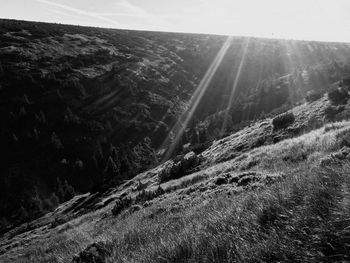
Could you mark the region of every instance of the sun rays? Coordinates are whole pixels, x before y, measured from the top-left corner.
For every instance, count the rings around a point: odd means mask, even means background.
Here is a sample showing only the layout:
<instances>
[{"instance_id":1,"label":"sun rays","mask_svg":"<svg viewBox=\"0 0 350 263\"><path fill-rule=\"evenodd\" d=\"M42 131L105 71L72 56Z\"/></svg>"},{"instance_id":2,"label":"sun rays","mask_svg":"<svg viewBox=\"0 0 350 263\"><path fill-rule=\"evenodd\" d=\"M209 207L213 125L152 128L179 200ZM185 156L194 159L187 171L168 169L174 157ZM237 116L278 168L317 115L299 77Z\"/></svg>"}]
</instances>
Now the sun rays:
<instances>
[{"instance_id":1,"label":"sun rays","mask_svg":"<svg viewBox=\"0 0 350 263\"><path fill-rule=\"evenodd\" d=\"M314 83L324 83L324 80L319 79L310 84L310 73L314 78L318 78L316 63L318 54L315 48L309 46L313 44L301 41L290 41L266 39L264 44L257 45L257 39L248 37L244 38L238 38L228 37L214 59L195 90L186 110L178 119L176 123L169 132L161 148L165 151L162 161L166 160L179 150L182 141L190 139L183 135L197 125L199 111L205 110L205 103L212 103L216 105L216 109L219 114L220 122L219 131L221 135L230 131L232 124L242 119L251 120L259 117L263 112L261 104L266 103L258 98L250 98L255 103L250 103L249 97L261 94L285 94L285 104L292 105L305 96L308 91L313 89ZM222 96L210 97L212 89L222 89ZM241 117L234 114L233 110L240 106L242 98L244 102L241 106ZM223 74L230 74L229 81L216 81ZM213 78L218 86L213 86ZM325 56L322 60L329 61ZM216 91L216 95L221 93Z\"/></svg>"},{"instance_id":2,"label":"sun rays","mask_svg":"<svg viewBox=\"0 0 350 263\"><path fill-rule=\"evenodd\" d=\"M163 162L176 154L184 153L186 147L195 150L197 146L212 140L219 138L237 128L237 124L244 121L248 122L270 113L271 109L275 107L289 107L305 96L312 87L308 84L309 72L314 70L314 65L318 57L317 47L310 43L304 41L265 39L249 37L239 37L207 36L199 39L195 49L191 49L193 44L186 46L188 52L181 53L177 50L179 57L185 59L189 56L195 57L198 61L190 66L194 68L199 66L196 71L185 67L184 72L188 71L189 81L185 84L180 84L169 72L165 72L176 91L180 88L184 88L184 96L177 98L181 103L179 108L175 110L177 102L174 102L174 89L169 97L169 103L160 109L151 109L146 115L153 116L146 120L152 123L142 131L152 136ZM127 116L129 122L138 124L145 120L144 115L136 109L136 114L132 110L134 106L129 103L130 110L126 112L120 112L114 108L118 108L117 102L130 95L136 96L138 91L129 81L139 81L147 71L143 71L140 78L138 69L140 63L129 63L127 72L118 75L118 84L115 79L117 72L109 72L104 78L108 79L113 77L110 88L115 84L115 88L109 92L104 92L96 99L89 104L85 104L84 110L88 110L105 113L104 121L109 124L111 137L118 133L119 119ZM152 85L148 84L148 92L152 95ZM106 112L112 106L115 112ZM322 50L329 46L325 43ZM322 83L323 79L319 79L317 83ZM163 93L166 86L161 86ZM330 58L322 57L325 61ZM319 77L317 70L315 76ZM208 132L202 130L209 128ZM151 64L150 69L155 65ZM133 125L128 128L133 129ZM151 55L150 60L154 59Z\"/></svg>"},{"instance_id":3,"label":"sun rays","mask_svg":"<svg viewBox=\"0 0 350 263\"><path fill-rule=\"evenodd\" d=\"M201 100L207 89L217 70L225 56L230 46L233 37L227 37L226 41L223 44L209 68L200 82L191 99L189 103L188 109L179 119L170 132L164 143L165 144L171 141L171 143L163 159L165 160L169 158L173 152L179 140L183 134L192 118ZM173 134L175 138L170 138L171 134Z\"/></svg>"},{"instance_id":4,"label":"sun rays","mask_svg":"<svg viewBox=\"0 0 350 263\"><path fill-rule=\"evenodd\" d=\"M250 41L250 38L246 38L243 40L242 47L242 53L238 68L236 72L234 73L235 75L234 80L227 105L225 115L223 124L221 128L221 133L223 133L226 127L228 120L231 106L232 106L235 93L241 75L242 69L243 68Z\"/></svg>"}]
</instances>

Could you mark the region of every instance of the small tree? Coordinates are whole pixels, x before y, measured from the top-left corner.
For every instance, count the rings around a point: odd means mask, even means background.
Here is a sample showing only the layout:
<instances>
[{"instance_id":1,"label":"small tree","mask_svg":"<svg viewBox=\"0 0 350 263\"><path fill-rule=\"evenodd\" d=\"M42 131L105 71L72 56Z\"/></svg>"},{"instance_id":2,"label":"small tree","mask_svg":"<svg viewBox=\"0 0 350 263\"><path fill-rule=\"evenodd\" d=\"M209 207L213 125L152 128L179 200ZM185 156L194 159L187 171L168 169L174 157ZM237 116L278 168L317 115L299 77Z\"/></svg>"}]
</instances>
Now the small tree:
<instances>
[{"instance_id":1,"label":"small tree","mask_svg":"<svg viewBox=\"0 0 350 263\"><path fill-rule=\"evenodd\" d=\"M106 173L109 175L113 175L117 173L118 173L119 170L118 167L112 158L113 157L109 157L104 171Z\"/></svg>"},{"instance_id":2,"label":"small tree","mask_svg":"<svg viewBox=\"0 0 350 263\"><path fill-rule=\"evenodd\" d=\"M34 216L42 216L40 215L44 214L44 207L43 202L41 198L38 193L34 193L36 194L31 198L30 202L31 204L31 214ZM36 190L34 191L37 191L37 187Z\"/></svg>"},{"instance_id":3,"label":"small tree","mask_svg":"<svg viewBox=\"0 0 350 263\"><path fill-rule=\"evenodd\" d=\"M7 228L10 224L8 220L4 217L3 216L0 220L0 231Z\"/></svg>"},{"instance_id":4,"label":"small tree","mask_svg":"<svg viewBox=\"0 0 350 263\"><path fill-rule=\"evenodd\" d=\"M52 193L50 199L51 202L54 207L57 207L59 204L59 199L55 193Z\"/></svg>"},{"instance_id":5,"label":"small tree","mask_svg":"<svg viewBox=\"0 0 350 263\"><path fill-rule=\"evenodd\" d=\"M54 148L54 149L59 150L63 148L63 147L62 143L60 139L56 134L54 131L51 136L51 143Z\"/></svg>"},{"instance_id":6,"label":"small tree","mask_svg":"<svg viewBox=\"0 0 350 263\"><path fill-rule=\"evenodd\" d=\"M26 105L30 105L31 104L29 100L27 95L25 94L23 94L23 100Z\"/></svg>"},{"instance_id":7,"label":"small tree","mask_svg":"<svg viewBox=\"0 0 350 263\"><path fill-rule=\"evenodd\" d=\"M44 199L43 203L43 207L45 211L45 212L52 211L54 209L54 205L53 204L49 198L45 198L47 199Z\"/></svg>"},{"instance_id":8,"label":"small tree","mask_svg":"<svg viewBox=\"0 0 350 263\"><path fill-rule=\"evenodd\" d=\"M21 222L25 221L29 219L29 214L26 208L22 206L21 206L19 210L18 217L18 221Z\"/></svg>"},{"instance_id":9,"label":"small tree","mask_svg":"<svg viewBox=\"0 0 350 263\"><path fill-rule=\"evenodd\" d=\"M64 196L65 200L69 200L75 196L75 191L73 187L66 181L68 180L65 180L64 183L63 187L64 189Z\"/></svg>"},{"instance_id":10,"label":"small tree","mask_svg":"<svg viewBox=\"0 0 350 263\"><path fill-rule=\"evenodd\" d=\"M63 185L61 180L59 179L61 178L56 178L56 187L55 192L56 192L59 199L59 201L64 201L64 197L65 195Z\"/></svg>"},{"instance_id":11,"label":"small tree","mask_svg":"<svg viewBox=\"0 0 350 263\"><path fill-rule=\"evenodd\" d=\"M54 193L51 197L54 203L60 203L57 201L62 201L60 202L66 201L70 199L75 196L75 191L73 187L69 184L67 180L65 180L62 184L62 182L58 177L56 180L56 188L55 192L57 193L57 197Z\"/></svg>"},{"instance_id":12,"label":"small tree","mask_svg":"<svg viewBox=\"0 0 350 263\"><path fill-rule=\"evenodd\" d=\"M35 139L35 140L39 140L39 137L40 133L35 127L33 130L33 135Z\"/></svg>"},{"instance_id":13,"label":"small tree","mask_svg":"<svg viewBox=\"0 0 350 263\"><path fill-rule=\"evenodd\" d=\"M19 140L17 136L15 135L17 134L12 133L12 139L14 143L17 143Z\"/></svg>"},{"instance_id":14,"label":"small tree","mask_svg":"<svg viewBox=\"0 0 350 263\"><path fill-rule=\"evenodd\" d=\"M46 122L46 118L44 113L41 109L38 116L37 114L36 117L36 118L38 121L39 122L43 124L47 123Z\"/></svg>"},{"instance_id":15,"label":"small tree","mask_svg":"<svg viewBox=\"0 0 350 263\"><path fill-rule=\"evenodd\" d=\"M78 116L74 114L70 108L71 107L67 107L64 118L64 122L67 124L79 124L80 120Z\"/></svg>"},{"instance_id":16,"label":"small tree","mask_svg":"<svg viewBox=\"0 0 350 263\"><path fill-rule=\"evenodd\" d=\"M24 117L28 114L27 113L24 106L23 105L20 109L19 114L20 117Z\"/></svg>"}]
</instances>

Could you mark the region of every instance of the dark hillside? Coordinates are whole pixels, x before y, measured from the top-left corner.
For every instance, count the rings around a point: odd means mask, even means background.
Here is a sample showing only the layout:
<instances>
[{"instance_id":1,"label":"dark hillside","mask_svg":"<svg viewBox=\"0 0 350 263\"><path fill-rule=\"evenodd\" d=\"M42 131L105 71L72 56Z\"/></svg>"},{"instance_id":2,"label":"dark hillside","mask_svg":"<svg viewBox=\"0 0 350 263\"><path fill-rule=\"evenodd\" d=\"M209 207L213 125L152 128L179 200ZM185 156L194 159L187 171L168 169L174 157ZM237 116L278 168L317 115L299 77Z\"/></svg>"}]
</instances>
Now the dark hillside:
<instances>
[{"instance_id":1,"label":"dark hillside","mask_svg":"<svg viewBox=\"0 0 350 263\"><path fill-rule=\"evenodd\" d=\"M0 117L2 121L0 129L0 217L6 226L38 217L78 193L103 190L112 185L116 185L157 164L170 143L179 143L173 155L184 151L182 145L189 145L200 153L216 138L245 126L249 121L290 108L305 97L308 92L321 93L349 74L350 45L342 43L327 43L263 39L207 35L130 31L7 20L0 20ZM203 76L211 76L203 86ZM201 94L197 104L193 94ZM187 118L187 112L192 112L191 118ZM178 136L179 129L183 131L182 136Z\"/></svg>"},{"instance_id":2,"label":"dark hillside","mask_svg":"<svg viewBox=\"0 0 350 263\"><path fill-rule=\"evenodd\" d=\"M78 195L41 217L14 228L0 236L0 262L185 262L347 262L349 242L349 191L350 121L350 103L334 104L334 89L326 95L293 108L287 112L257 121L226 137L216 141L200 155L189 151L185 156L173 158L128 180L110 190ZM344 95L349 86L343 86L336 91Z\"/></svg>"}]
</instances>

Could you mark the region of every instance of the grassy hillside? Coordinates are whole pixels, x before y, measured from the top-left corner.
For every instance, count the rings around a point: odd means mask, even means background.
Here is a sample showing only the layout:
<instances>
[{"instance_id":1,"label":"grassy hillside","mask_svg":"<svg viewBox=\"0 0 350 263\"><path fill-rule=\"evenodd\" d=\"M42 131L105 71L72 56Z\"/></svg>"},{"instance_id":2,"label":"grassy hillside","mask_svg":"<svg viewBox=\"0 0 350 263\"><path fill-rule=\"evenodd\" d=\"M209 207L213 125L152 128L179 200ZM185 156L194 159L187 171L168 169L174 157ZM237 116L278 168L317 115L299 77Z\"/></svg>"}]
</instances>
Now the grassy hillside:
<instances>
[{"instance_id":1,"label":"grassy hillside","mask_svg":"<svg viewBox=\"0 0 350 263\"><path fill-rule=\"evenodd\" d=\"M349 115L350 109L349 104L344 104L330 119L329 108L335 107L326 96L309 103L305 103L291 110L296 118L283 128L276 129L276 117L262 120L218 141L200 155L188 154L180 159L173 159L155 168L140 174L116 188L103 193L77 196L68 202L61 205L53 212L39 219L8 232L0 238L0 262L69 262L74 258L74 262L140 262L338 262L348 261L349 233L348 229L349 191L350 121L337 121Z\"/></svg>"}]
</instances>

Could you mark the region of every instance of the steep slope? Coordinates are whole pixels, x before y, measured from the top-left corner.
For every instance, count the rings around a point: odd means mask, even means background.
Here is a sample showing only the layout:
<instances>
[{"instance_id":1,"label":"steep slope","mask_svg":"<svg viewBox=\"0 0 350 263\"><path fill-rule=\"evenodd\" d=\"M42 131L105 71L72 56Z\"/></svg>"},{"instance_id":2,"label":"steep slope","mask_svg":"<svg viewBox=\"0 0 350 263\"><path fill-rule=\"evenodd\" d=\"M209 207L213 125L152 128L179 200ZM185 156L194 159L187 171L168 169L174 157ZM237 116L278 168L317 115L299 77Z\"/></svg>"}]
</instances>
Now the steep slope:
<instances>
[{"instance_id":1,"label":"steep slope","mask_svg":"<svg viewBox=\"0 0 350 263\"><path fill-rule=\"evenodd\" d=\"M68 200L77 192L97 191L116 185L157 164L175 136L179 137L179 147L174 147L173 156L182 151L182 145L189 145L193 148L199 144L209 145L211 141L242 126L242 121L249 121L276 110L283 110L291 107L311 90L323 91L349 72L348 60L350 56L349 43L326 43L187 34L129 31L5 20L0 20L0 116L2 120L0 131L1 160L0 171L0 211L1 225L10 226L16 223L34 219L55 208L58 203ZM196 147L197 154L207 147Z\"/></svg>"},{"instance_id":2,"label":"steep slope","mask_svg":"<svg viewBox=\"0 0 350 263\"><path fill-rule=\"evenodd\" d=\"M327 108L333 107L326 96L311 103L306 103L292 109L296 119L286 127L276 130L273 119L265 119L218 141L196 158L189 154L179 161L184 168L179 177L168 178L163 175L176 166L176 160L171 160L155 168L140 174L116 188L106 192L77 196L54 211L39 219L8 232L0 240L1 262L67 262L80 253L74 262L88 262L99 259L104 262L184 262L203 260L227 262L238 259L244 262L253 262L257 260L264 262L291 260L318 262L326 260L340 260L346 258L347 232L341 232L344 226L333 222L347 216L345 212L348 199L349 182L346 176L348 169L350 123L346 121L332 123L327 114ZM341 119L350 114L350 106L346 103L331 120ZM194 159L198 160L196 172L190 164ZM330 228L334 236L330 237ZM310 233L306 237L303 231ZM271 246L279 250L270 250ZM332 207L331 213L326 211Z\"/></svg>"}]
</instances>

